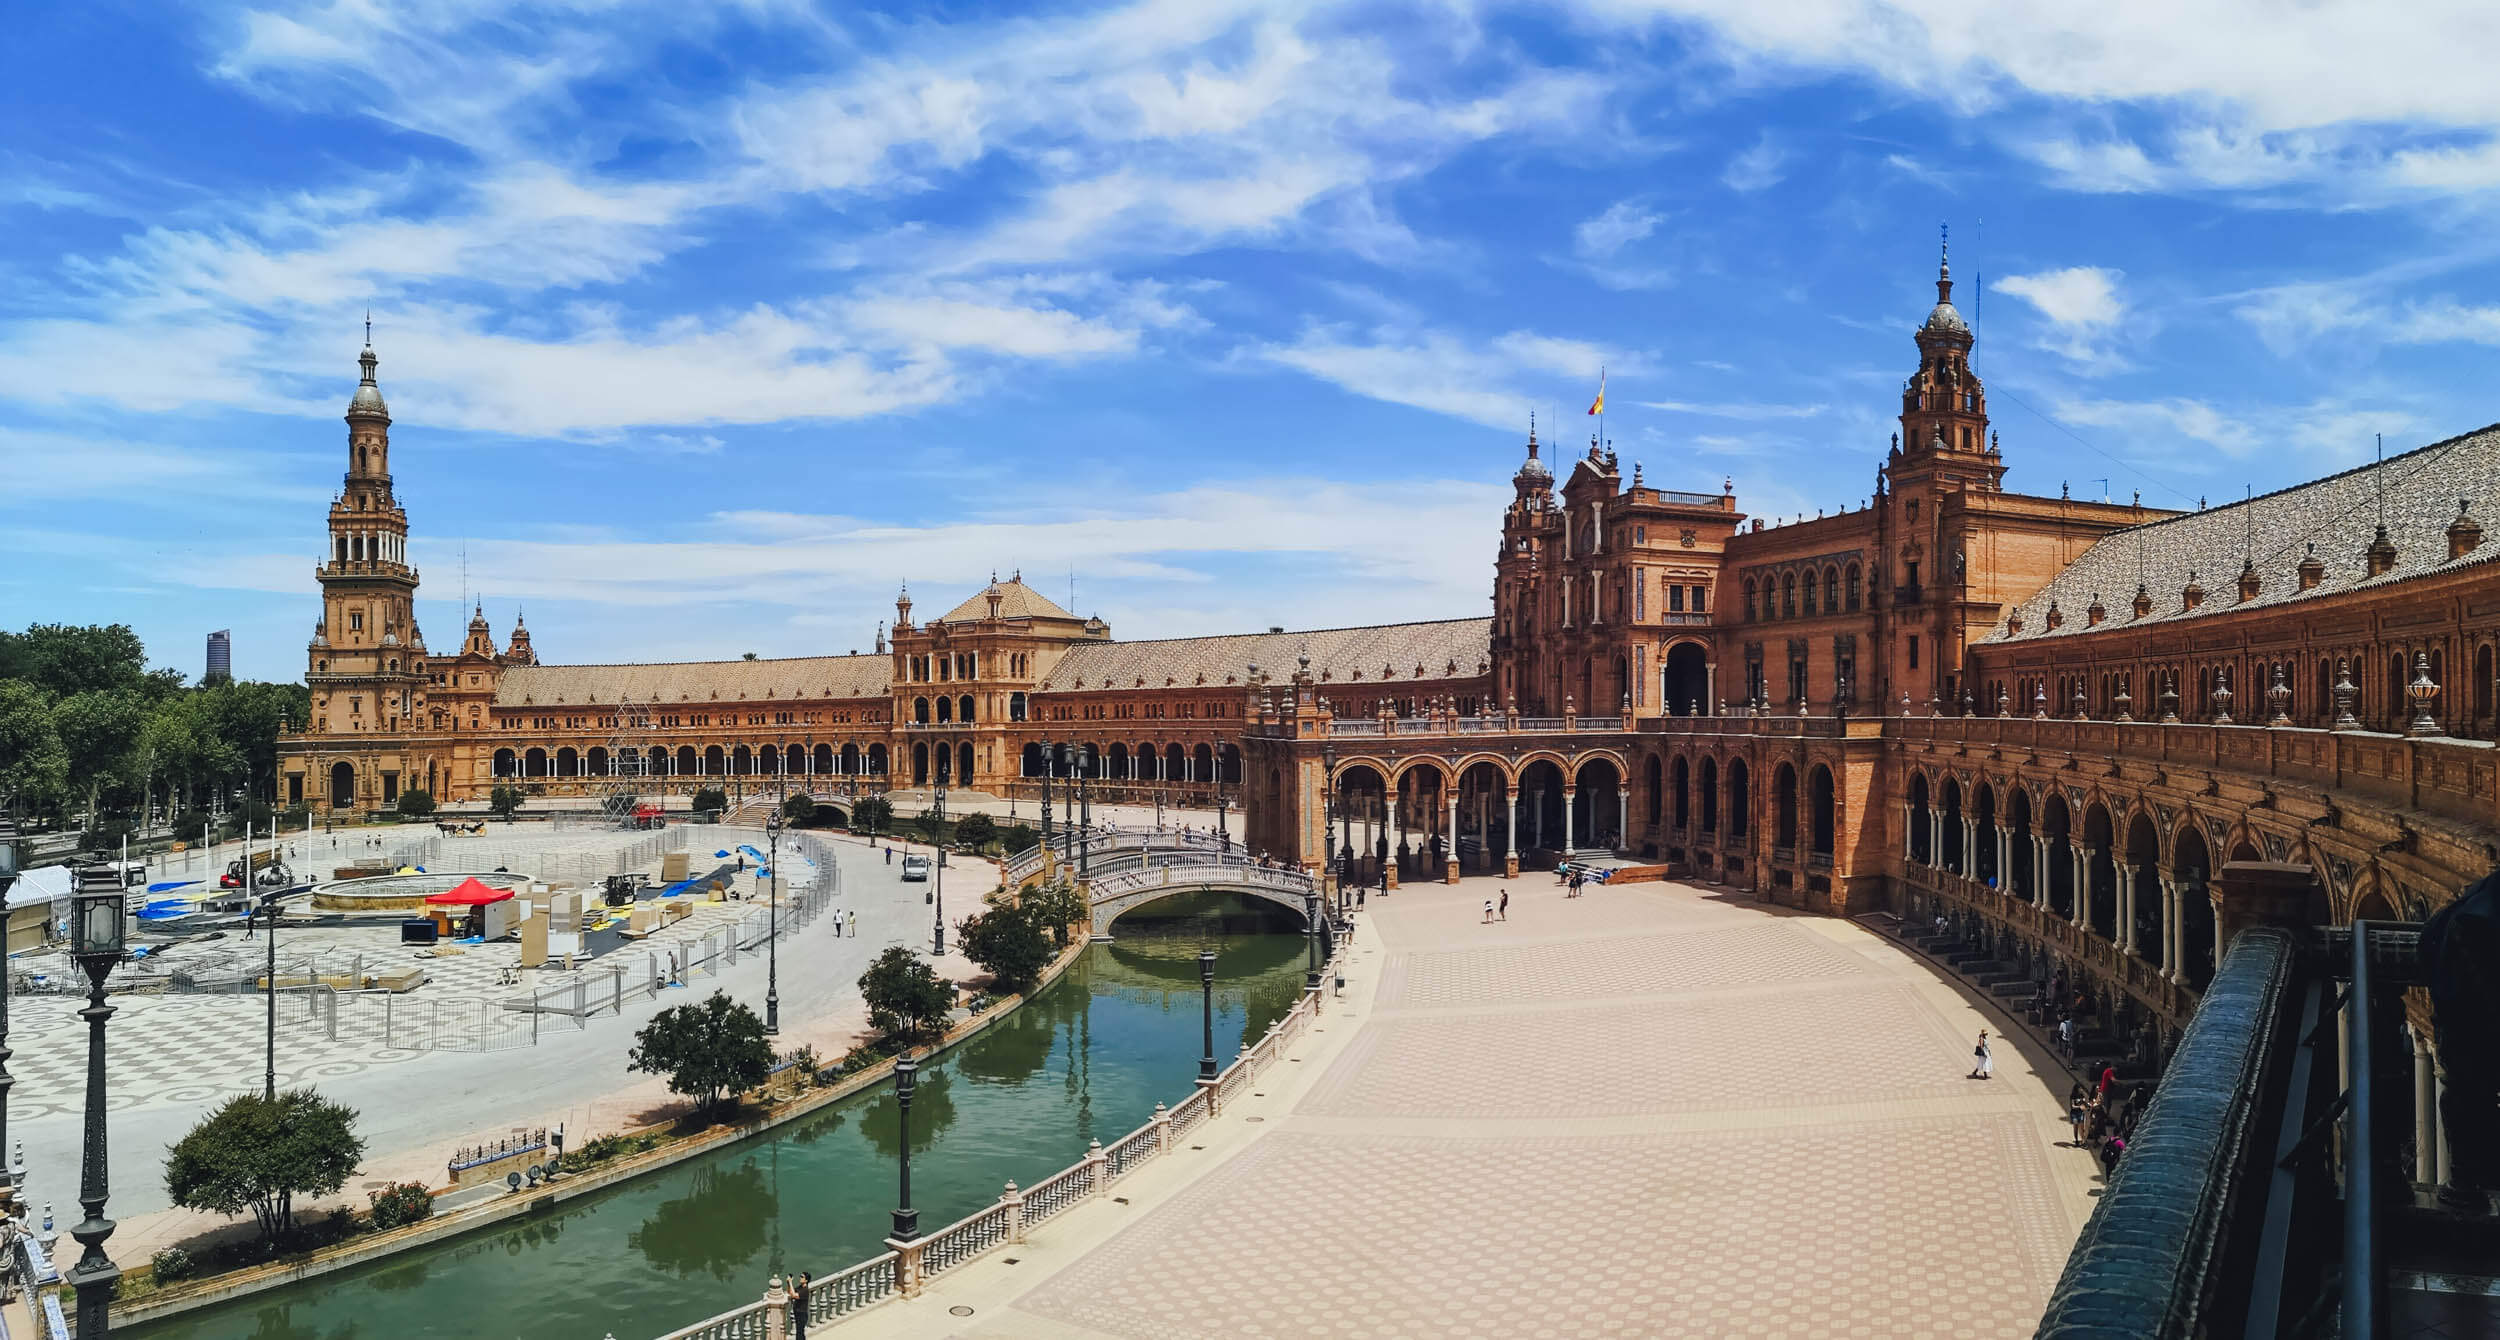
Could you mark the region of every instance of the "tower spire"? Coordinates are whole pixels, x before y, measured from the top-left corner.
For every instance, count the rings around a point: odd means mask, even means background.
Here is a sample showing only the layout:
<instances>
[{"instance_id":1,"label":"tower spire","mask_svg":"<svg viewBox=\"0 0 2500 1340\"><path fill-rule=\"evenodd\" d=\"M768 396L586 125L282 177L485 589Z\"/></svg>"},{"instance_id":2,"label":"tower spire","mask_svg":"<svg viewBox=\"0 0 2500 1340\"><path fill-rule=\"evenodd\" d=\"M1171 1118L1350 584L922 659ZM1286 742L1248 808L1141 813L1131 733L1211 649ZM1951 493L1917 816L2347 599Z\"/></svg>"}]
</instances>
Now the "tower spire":
<instances>
[{"instance_id":1,"label":"tower spire","mask_svg":"<svg viewBox=\"0 0 2500 1340\"><path fill-rule=\"evenodd\" d=\"M1940 304L1950 302L1952 285L1949 263L1949 223L1940 223L1940 256L1938 282L1938 300Z\"/></svg>"}]
</instances>

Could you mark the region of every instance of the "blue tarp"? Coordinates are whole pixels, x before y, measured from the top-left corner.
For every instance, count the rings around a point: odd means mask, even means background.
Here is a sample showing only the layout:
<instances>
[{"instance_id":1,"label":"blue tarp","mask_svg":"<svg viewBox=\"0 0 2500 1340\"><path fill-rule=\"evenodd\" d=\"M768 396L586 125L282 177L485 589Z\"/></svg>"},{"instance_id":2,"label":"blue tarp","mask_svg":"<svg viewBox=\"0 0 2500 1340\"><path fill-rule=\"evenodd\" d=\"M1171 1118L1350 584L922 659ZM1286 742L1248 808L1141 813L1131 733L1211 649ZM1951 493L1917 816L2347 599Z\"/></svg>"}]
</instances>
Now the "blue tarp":
<instances>
[{"instance_id":1,"label":"blue tarp","mask_svg":"<svg viewBox=\"0 0 2500 1340\"><path fill-rule=\"evenodd\" d=\"M742 844L736 849L751 859L760 863L766 859L765 855L753 846Z\"/></svg>"},{"instance_id":2,"label":"blue tarp","mask_svg":"<svg viewBox=\"0 0 2500 1340\"><path fill-rule=\"evenodd\" d=\"M186 887L202 884L203 880L185 880L153 883L147 886L146 892L153 894Z\"/></svg>"}]
</instances>

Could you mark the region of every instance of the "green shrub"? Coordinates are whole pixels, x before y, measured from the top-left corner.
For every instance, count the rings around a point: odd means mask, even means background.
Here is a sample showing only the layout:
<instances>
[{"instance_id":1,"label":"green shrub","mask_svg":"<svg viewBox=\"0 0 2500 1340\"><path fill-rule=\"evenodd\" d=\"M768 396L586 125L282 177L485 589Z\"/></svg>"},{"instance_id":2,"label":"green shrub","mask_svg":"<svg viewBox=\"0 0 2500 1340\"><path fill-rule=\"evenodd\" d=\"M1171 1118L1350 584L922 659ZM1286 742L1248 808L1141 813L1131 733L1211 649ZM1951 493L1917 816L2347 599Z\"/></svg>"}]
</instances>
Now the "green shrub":
<instances>
[{"instance_id":1,"label":"green shrub","mask_svg":"<svg viewBox=\"0 0 2500 1340\"><path fill-rule=\"evenodd\" d=\"M424 1221L432 1216L433 1196L430 1190L420 1183L400 1181L370 1193L372 1226L379 1231Z\"/></svg>"},{"instance_id":2,"label":"green shrub","mask_svg":"<svg viewBox=\"0 0 2500 1340\"><path fill-rule=\"evenodd\" d=\"M168 1247L155 1252L151 1258L151 1274L159 1284L171 1283L188 1277L195 1272L197 1265L190 1253L179 1247Z\"/></svg>"}]
</instances>

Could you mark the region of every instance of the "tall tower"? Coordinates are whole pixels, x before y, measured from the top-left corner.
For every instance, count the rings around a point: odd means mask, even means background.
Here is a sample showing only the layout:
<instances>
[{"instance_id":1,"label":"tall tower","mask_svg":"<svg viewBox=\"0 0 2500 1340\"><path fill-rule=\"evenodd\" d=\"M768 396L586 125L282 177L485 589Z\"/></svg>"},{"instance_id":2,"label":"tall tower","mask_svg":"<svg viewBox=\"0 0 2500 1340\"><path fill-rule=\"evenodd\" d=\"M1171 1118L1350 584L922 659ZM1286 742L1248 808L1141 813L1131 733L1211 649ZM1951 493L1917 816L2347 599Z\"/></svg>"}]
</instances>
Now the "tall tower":
<instances>
[{"instance_id":1,"label":"tall tower","mask_svg":"<svg viewBox=\"0 0 2500 1340\"><path fill-rule=\"evenodd\" d=\"M322 590L323 613L310 648L307 682L312 690L316 731L332 734L359 734L412 728L421 703L426 652L412 612L419 574L406 560L407 518L393 494L389 464L389 413L376 381L377 357L368 343L359 357L362 376L344 418L348 426L348 466L342 487L329 510L329 553L315 572Z\"/></svg>"},{"instance_id":2,"label":"tall tower","mask_svg":"<svg viewBox=\"0 0 2500 1340\"><path fill-rule=\"evenodd\" d=\"M1525 459L1513 477L1514 497L1504 514L1502 538L1496 560L1491 644L1494 673L1494 708L1536 715L1560 713L1560 700L1548 702L1549 669L1540 662L1552 579L1558 577L1561 556L1554 542L1561 525L1552 494L1553 473L1540 456L1540 447L1532 418Z\"/></svg>"},{"instance_id":3,"label":"tall tower","mask_svg":"<svg viewBox=\"0 0 2500 1340\"><path fill-rule=\"evenodd\" d=\"M1963 488L1997 491L2005 467L1989 436L1984 387L1968 364L1974 335L1951 299L1949 253L1940 254L1936 304L1914 336L1921 362L1904 386L1900 437L1886 468L1895 492L1950 491Z\"/></svg>"}]
</instances>

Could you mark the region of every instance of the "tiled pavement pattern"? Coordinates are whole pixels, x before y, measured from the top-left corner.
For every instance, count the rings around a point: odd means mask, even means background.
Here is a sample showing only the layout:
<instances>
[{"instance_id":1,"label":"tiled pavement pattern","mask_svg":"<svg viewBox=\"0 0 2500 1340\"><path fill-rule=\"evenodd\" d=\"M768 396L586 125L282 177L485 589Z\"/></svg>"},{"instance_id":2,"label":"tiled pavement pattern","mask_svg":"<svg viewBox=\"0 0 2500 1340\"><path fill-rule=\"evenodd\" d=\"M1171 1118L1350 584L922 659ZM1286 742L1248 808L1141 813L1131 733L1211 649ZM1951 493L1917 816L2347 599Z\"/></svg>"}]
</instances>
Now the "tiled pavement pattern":
<instances>
[{"instance_id":1,"label":"tiled pavement pattern","mask_svg":"<svg viewBox=\"0 0 2500 1340\"><path fill-rule=\"evenodd\" d=\"M518 963L518 943L467 946L463 953L420 960L416 947L399 945L395 922L371 928L282 930L281 968L316 953L324 971L346 972L359 952L369 974L422 966L430 976L425 986L395 998L388 1021L400 1046L383 1046L383 1005L377 996L347 1000L338 1038L331 1039L306 992L281 993L279 1084L326 1083L427 1054L418 1038L439 1034L440 1044L461 1044L482 1033L510 1047L529 1047L530 1018L501 1008L498 1002L569 980L557 972L520 973L518 986L498 983L500 971ZM266 1044L265 999L257 994L116 995L109 1110L120 1112L166 1104L200 1104L261 1086ZM86 1025L75 1016L84 999L53 995L18 996L10 1003L10 1116L23 1121L83 1111ZM647 954L665 954L755 910L753 902L696 903L691 915L660 936L593 961L592 974L622 963L630 986L648 975ZM237 955L257 978L264 942L236 937L184 953ZM575 1026L566 1015L543 1018L541 1048L561 1048Z\"/></svg>"},{"instance_id":2,"label":"tiled pavement pattern","mask_svg":"<svg viewBox=\"0 0 2500 1340\"><path fill-rule=\"evenodd\" d=\"M1492 1337L1805 1335L1991 1337L2029 1335L2091 1202L2090 1158L2059 1146L2062 1076L2000 1046L1996 1081L1967 1081L1971 1033L1997 1022L1919 964L1846 922L1786 916L1676 885L1590 892L1583 900L1514 887L1511 923L1477 925L1489 880L1408 892L1373 923L1380 986L1356 1033L1293 1107L1244 1148L1107 1233L1055 1251L1041 1242L1016 1269L1050 1272L984 1304L959 1333L979 1337L1366 1336Z\"/></svg>"},{"instance_id":3,"label":"tiled pavement pattern","mask_svg":"<svg viewBox=\"0 0 2500 1340\"><path fill-rule=\"evenodd\" d=\"M1970 1045L1905 987L1888 982L1792 988L1771 1007L1762 992L1571 1011L1391 1017L1372 1024L1336 1062L1296 1112L1316 1116L1520 1118L1644 1114L1955 1096L1963 1093ZM1636 1058L1647 1055L1676 1058L1671 1064L1587 1064L1588 1057ZM1569 1046L1551 1046L1559 1029L1572 1034Z\"/></svg>"}]
</instances>

